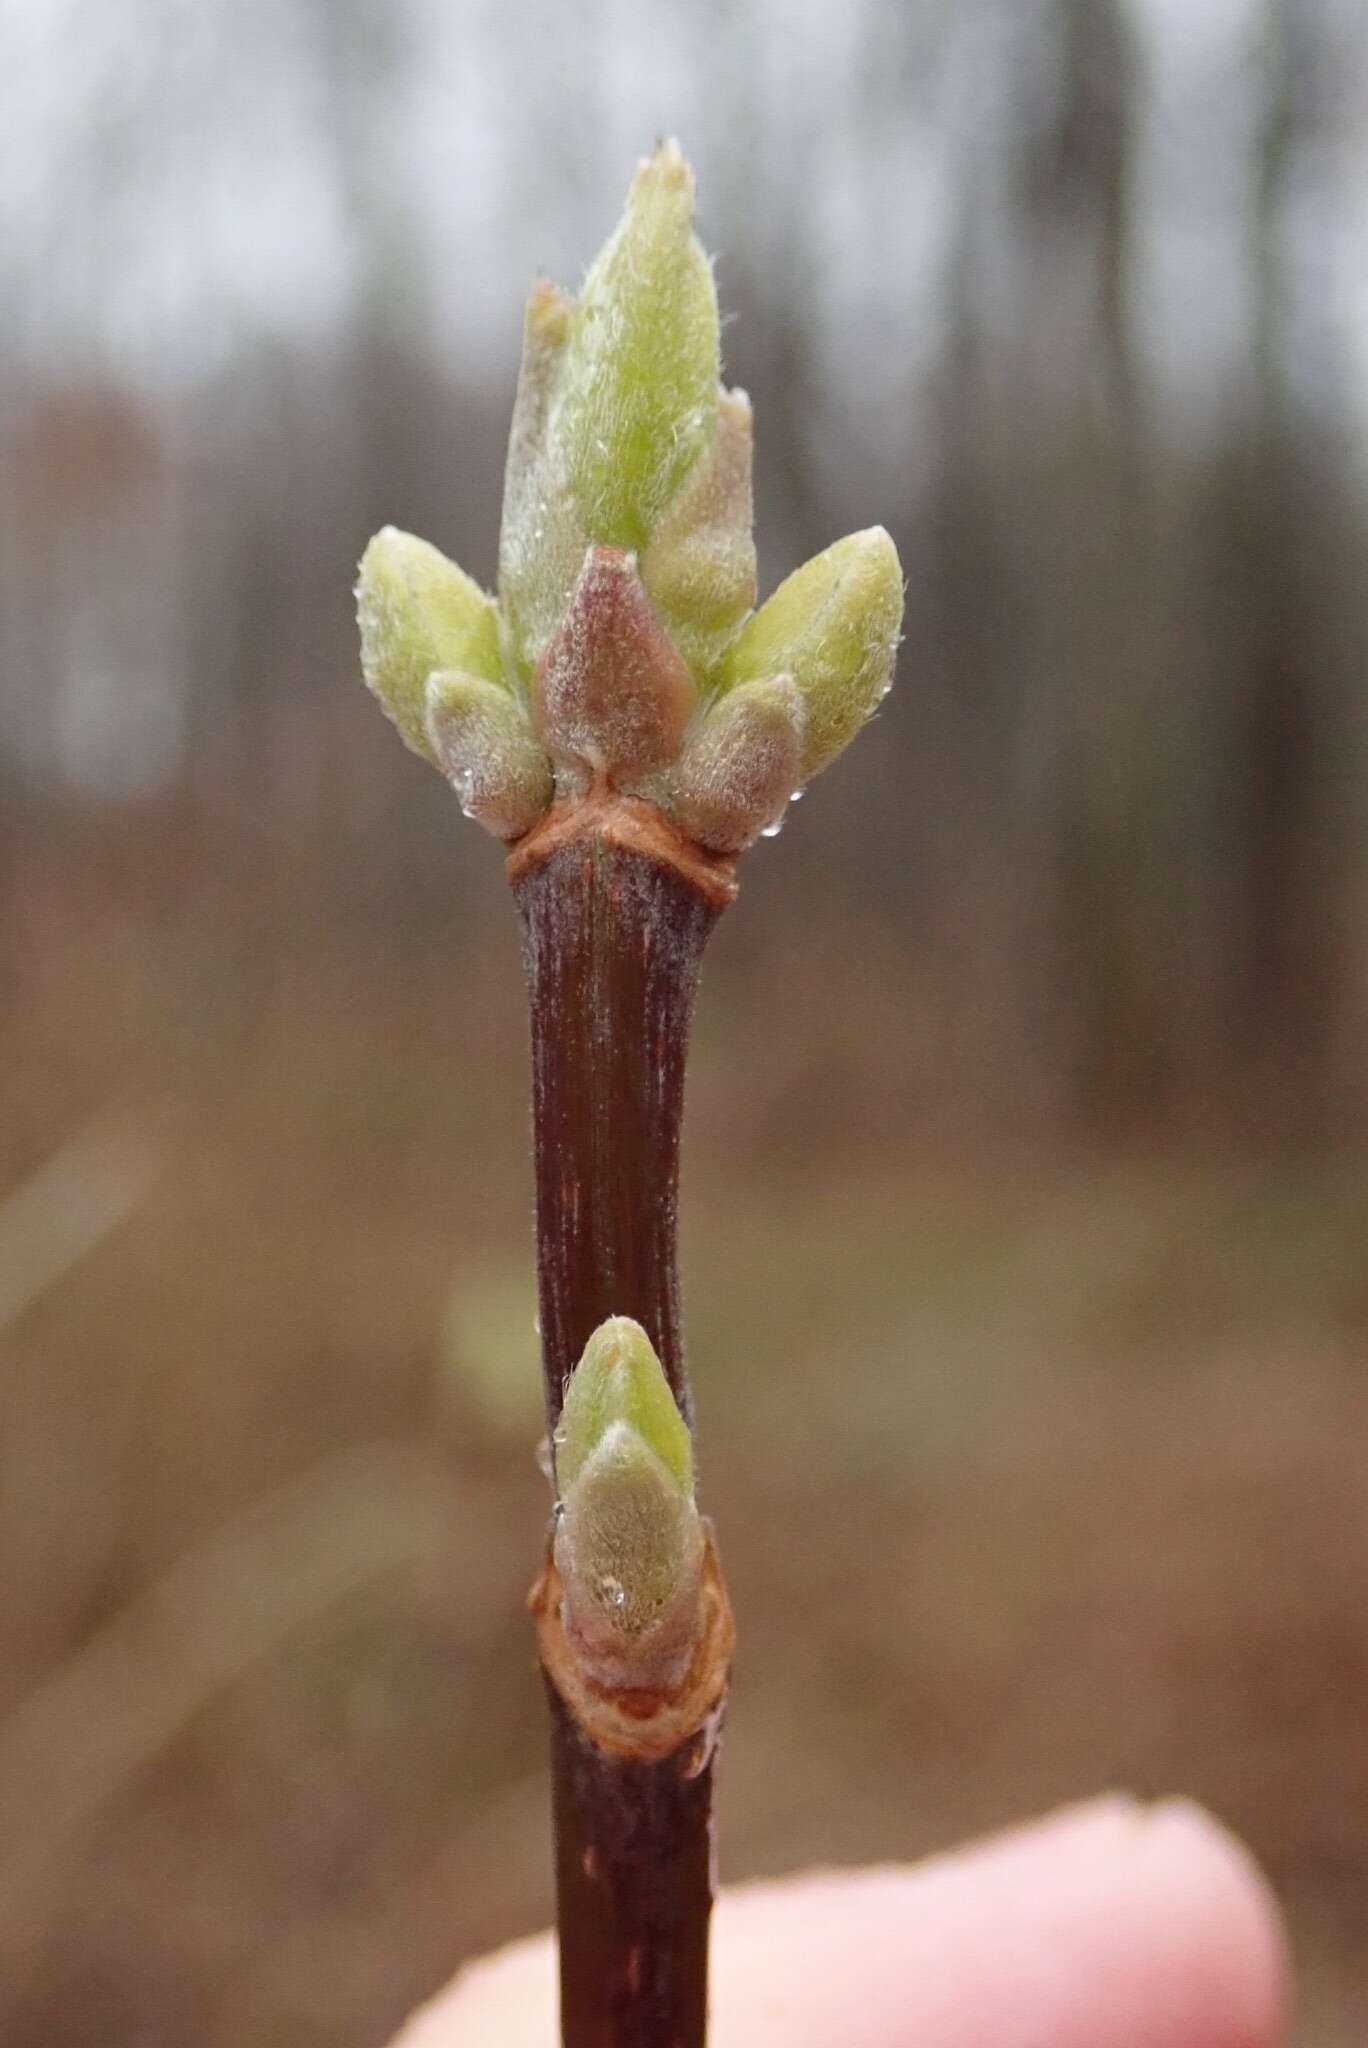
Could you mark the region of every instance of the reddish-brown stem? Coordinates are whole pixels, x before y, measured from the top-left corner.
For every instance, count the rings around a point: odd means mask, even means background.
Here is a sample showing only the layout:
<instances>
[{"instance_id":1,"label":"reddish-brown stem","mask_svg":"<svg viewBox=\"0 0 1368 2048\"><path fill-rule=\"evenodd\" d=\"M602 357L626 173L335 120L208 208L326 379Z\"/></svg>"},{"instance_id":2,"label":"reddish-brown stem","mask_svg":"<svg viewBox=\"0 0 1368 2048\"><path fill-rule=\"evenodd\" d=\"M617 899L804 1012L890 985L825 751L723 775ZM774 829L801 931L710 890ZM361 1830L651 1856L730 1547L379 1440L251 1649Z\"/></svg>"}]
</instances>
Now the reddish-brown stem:
<instances>
[{"instance_id":1,"label":"reddish-brown stem","mask_svg":"<svg viewBox=\"0 0 1368 2048\"><path fill-rule=\"evenodd\" d=\"M676 1251L678 1164L688 1036L703 947L734 886L725 863L704 861L649 805L621 799L557 814L516 852L510 865L522 920L530 1003L538 1281L548 1427L555 1430L566 1382L594 1329L611 1315L629 1315L646 1328L686 1420L692 1420L680 1325Z\"/></svg>"},{"instance_id":2,"label":"reddish-brown stem","mask_svg":"<svg viewBox=\"0 0 1368 2048\"><path fill-rule=\"evenodd\" d=\"M734 885L728 865L703 858L645 803L611 798L556 813L512 855L510 870L523 922L531 1014L538 1279L548 1427L554 1432L566 1382L592 1332L610 1315L630 1315L648 1331L686 1419L692 1415L680 1327L676 1251L678 1161L688 1035L703 946ZM551 1714L563 2048L704 2048L712 1857L711 1804L712 1757L730 1655L730 1620L714 1562L711 1581L726 1624L706 1637L707 1655L683 1701L630 1696L600 1703L579 1680L558 1636L559 1591L544 1577L536 1593Z\"/></svg>"},{"instance_id":3,"label":"reddish-brown stem","mask_svg":"<svg viewBox=\"0 0 1368 2048\"><path fill-rule=\"evenodd\" d=\"M706 2036L708 1931L711 1902L712 1759L690 1777L678 1756L641 1760L607 1754L592 1742L548 1679L559 1938L562 2039L567 2048L700 2048Z\"/></svg>"}]
</instances>

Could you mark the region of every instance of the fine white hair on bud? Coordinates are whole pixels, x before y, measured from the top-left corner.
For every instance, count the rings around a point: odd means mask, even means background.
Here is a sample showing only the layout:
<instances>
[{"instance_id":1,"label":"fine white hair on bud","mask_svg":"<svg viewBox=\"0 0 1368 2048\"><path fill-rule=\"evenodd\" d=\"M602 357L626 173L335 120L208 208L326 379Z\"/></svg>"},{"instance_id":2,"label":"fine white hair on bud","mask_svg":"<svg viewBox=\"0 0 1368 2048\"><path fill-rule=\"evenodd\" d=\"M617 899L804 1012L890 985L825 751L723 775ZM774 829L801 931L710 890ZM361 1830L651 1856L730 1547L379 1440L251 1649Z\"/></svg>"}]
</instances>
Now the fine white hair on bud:
<instances>
[{"instance_id":1,"label":"fine white hair on bud","mask_svg":"<svg viewBox=\"0 0 1368 2048\"><path fill-rule=\"evenodd\" d=\"M789 796L838 755L873 713L890 682L902 622L902 576L894 544L881 526L847 536L795 571L756 612L750 399L720 384L719 320L712 268L693 231L694 174L673 140L638 163L620 222L589 268L577 299L544 280L530 293L505 472L496 602L428 543L387 526L366 549L357 590L365 678L410 747L444 770L468 813L504 840L524 836L559 796L567 807L613 795L656 803L703 852L730 859L775 822ZM445 678L430 718L429 681ZM507 708L476 686L507 695Z\"/></svg>"},{"instance_id":2,"label":"fine white hair on bud","mask_svg":"<svg viewBox=\"0 0 1368 2048\"><path fill-rule=\"evenodd\" d=\"M740 684L713 702L692 731L676 773L673 810L683 830L702 847L722 853L738 853L781 818L802 773L804 702L791 677L779 676Z\"/></svg>"},{"instance_id":3,"label":"fine white hair on bud","mask_svg":"<svg viewBox=\"0 0 1368 2048\"><path fill-rule=\"evenodd\" d=\"M389 526L373 537L361 561L356 590L364 679L412 750L433 759L426 721L426 685L433 670L458 669L499 686L502 681L497 612L493 600L463 571L427 541Z\"/></svg>"},{"instance_id":4,"label":"fine white hair on bud","mask_svg":"<svg viewBox=\"0 0 1368 2048\"><path fill-rule=\"evenodd\" d=\"M693 1497L691 1440L653 1348L638 1323L615 1317L596 1331L569 1382L554 1449L559 1501L553 1552L564 1590L566 1625L588 1667L607 1685L673 1683L688 1660L698 1628L704 1535Z\"/></svg>"},{"instance_id":5,"label":"fine white hair on bud","mask_svg":"<svg viewBox=\"0 0 1368 2048\"><path fill-rule=\"evenodd\" d=\"M903 593L901 569L894 543L883 528L875 527L840 540L794 572L746 624L723 658L715 681L723 688L781 672L791 675L804 701L805 717L801 779L806 781L842 752L876 708L890 685L902 619Z\"/></svg>"},{"instance_id":6,"label":"fine white hair on bud","mask_svg":"<svg viewBox=\"0 0 1368 2048\"><path fill-rule=\"evenodd\" d=\"M482 679L456 671L434 671L426 687L426 730L435 760L456 791L464 812L500 839L513 840L525 834L549 806L552 796L552 772L549 758L531 730L525 710L509 692Z\"/></svg>"},{"instance_id":7,"label":"fine white hair on bud","mask_svg":"<svg viewBox=\"0 0 1368 2048\"><path fill-rule=\"evenodd\" d=\"M507 660L528 681L565 610L589 541L557 448L549 437L550 408L565 358L573 314L573 303L554 286L543 281L534 289L526 309L523 352L507 453L499 554L499 591Z\"/></svg>"},{"instance_id":8,"label":"fine white hair on bud","mask_svg":"<svg viewBox=\"0 0 1368 2048\"><path fill-rule=\"evenodd\" d=\"M642 577L648 593L682 654L696 673L705 673L716 661L756 600L756 561L753 534L752 461L752 416L748 396L738 391L721 395L712 441L664 511L641 558Z\"/></svg>"},{"instance_id":9,"label":"fine white hair on bud","mask_svg":"<svg viewBox=\"0 0 1368 2048\"><path fill-rule=\"evenodd\" d=\"M669 140L638 165L621 222L592 264L573 314L562 377L552 401L550 431L589 538L629 548L643 547L657 518L711 438L718 398L719 318L712 269L692 230L695 180L677 143Z\"/></svg>"},{"instance_id":10,"label":"fine white hair on bud","mask_svg":"<svg viewBox=\"0 0 1368 2048\"><path fill-rule=\"evenodd\" d=\"M548 750L559 763L588 770L591 779L619 788L665 767L678 756L696 698L690 670L660 624L641 583L634 556L619 548L597 545L590 550L561 625L546 652L533 689L537 724Z\"/></svg>"}]
</instances>

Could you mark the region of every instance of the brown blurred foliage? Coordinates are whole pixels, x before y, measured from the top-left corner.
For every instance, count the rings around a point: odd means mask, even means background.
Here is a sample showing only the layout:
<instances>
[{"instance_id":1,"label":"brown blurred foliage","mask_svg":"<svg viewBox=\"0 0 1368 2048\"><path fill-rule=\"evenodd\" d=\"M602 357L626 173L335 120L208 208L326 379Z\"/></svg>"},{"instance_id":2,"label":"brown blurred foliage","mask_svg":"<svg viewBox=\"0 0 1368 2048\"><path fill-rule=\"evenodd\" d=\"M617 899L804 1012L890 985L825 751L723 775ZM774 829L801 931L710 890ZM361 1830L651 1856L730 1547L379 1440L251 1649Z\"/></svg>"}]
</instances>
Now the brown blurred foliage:
<instances>
[{"instance_id":1,"label":"brown blurred foliage","mask_svg":"<svg viewBox=\"0 0 1368 2048\"><path fill-rule=\"evenodd\" d=\"M455 10L324 0L198 9L194 33L155 0L85 39L30 0L7 56L48 157L15 164L0 255L0 991L0 2032L15 2045L374 2043L464 1955L548 1911L540 1712L520 1602L540 1523L519 963L496 852L383 727L357 681L348 579L369 532L394 519L490 577L521 282L549 249L582 262L613 215L630 153L676 125L696 158L726 305L728 373L756 399L761 552L770 580L844 528L883 519L909 566L908 639L885 714L748 869L705 976L685 1173L686 1272L708 1504L721 1526L744 1636L724 1798L726 1870L918 1851L1111 1781L1205 1796L1247 1833L1287 1897L1305 1957L1307 2048L1350 2041L1368 1984L1364 1683L1368 853L1363 328L1342 273L1368 30L1335 0L1194 10L1097 0L805 9ZM309 257L286 173L299 161L337 248Z\"/></svg>"}]
</instances>

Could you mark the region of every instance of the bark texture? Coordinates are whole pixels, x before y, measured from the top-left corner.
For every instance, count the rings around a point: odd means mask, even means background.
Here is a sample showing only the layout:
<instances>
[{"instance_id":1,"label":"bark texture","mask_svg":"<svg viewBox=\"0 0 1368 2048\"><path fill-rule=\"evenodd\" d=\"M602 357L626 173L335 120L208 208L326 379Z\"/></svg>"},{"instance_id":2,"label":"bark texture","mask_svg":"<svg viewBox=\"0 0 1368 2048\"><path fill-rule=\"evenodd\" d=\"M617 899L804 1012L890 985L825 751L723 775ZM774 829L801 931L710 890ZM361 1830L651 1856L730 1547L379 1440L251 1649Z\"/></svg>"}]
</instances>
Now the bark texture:
<instances>
[{"instance_id":1,"label":"bark texture","mask_svg":"<svg viewBox=\"0 0 1368 2048\"><path fill-rule=\"evenodd\" d=\"M561 1591L552 1557L531 1595L551 1712L553 1796L563 2040L567 2048L702 2048L706 2038L708 1933L713 1891L712 1783L734 1641L730 1606L709 1531L703 1581L699 1638L691 1670L674 1695L601 1691L585 1673L561 1620Z\"/></svg>"},{"instance_id":2,"label":"bark texture","mask_svg":"<svg viewBox=\"0 0 1368 2048\"><path fill-rule=\"evenodd\" d=\"M732 889L728 864L691 858L681 867L657 812L628 798L595 812L587 806L563 837L556 816L540 847L524 846L511 864L523 928L530 1006L538 1280L548 1427L554 1432L567 1379L594 1329L610 1315L628 1315L643 1324L687 1422L693 1420L681 1336L676 1250L679 1150L688 1034L704 944Z\"/></svg>"},{"instance_id":3,"label":"bark texture","mask_svg":"<svg viewBox=\"0 0 1368 2048\"><path fill-rule=\"evenodd\" d=\"M568 2048L697 2048L706 2034L708 1933L712 1893L712 1756L692 1776L694 1745L661 1759L631 1759L604 1751L585 1733L548 1677L552 1738L552 1773L563 2039Z\"/></svg>"}]
</instances>

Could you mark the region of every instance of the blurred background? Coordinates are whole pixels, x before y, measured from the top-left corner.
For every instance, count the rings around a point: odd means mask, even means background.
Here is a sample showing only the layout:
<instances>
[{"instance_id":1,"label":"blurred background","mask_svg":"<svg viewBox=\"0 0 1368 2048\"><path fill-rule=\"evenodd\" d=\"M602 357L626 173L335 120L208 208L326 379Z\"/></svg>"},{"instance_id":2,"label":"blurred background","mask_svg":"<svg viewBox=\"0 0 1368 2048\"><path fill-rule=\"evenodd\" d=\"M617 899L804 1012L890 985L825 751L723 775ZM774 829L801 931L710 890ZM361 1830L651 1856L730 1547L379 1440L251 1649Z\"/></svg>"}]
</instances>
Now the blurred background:
<instances>
[{"instance_id":1,"label":"blurred background","mask_svg":"<svg viewBox=\"0 0 1368 2048\"><path fill-rule=\"evenodd\" d=\"M685 1156L684 1269L707 1501L719 1519L743 1634L722 1798L723 1875L921 1852L1109 1784L1206 1799L1255 1845L1288 1904L1302 1961L1302 2048L1358 2042L1368 2001L1368 1060L1368 18L1355 0L631 0L548 10L516 0L10 0L0 36L0 892L0 2031L11 2048L371 2048L471 1951L546 1920L550 1905L541 1701L522 1602L542 1527L521 975L500 855L386 727L358 681L349 583L365 538L386 520L426 534L489 583L524 290L538 269L572 285L616 216L635 156L673 132L693 156L725 308L728 375L755 398L763 585L848 528L885 521L910 575L900 680L877 726L748 863L704 975Z\"/></svg>"}]
</instances>

